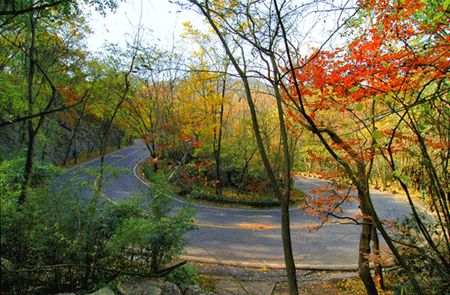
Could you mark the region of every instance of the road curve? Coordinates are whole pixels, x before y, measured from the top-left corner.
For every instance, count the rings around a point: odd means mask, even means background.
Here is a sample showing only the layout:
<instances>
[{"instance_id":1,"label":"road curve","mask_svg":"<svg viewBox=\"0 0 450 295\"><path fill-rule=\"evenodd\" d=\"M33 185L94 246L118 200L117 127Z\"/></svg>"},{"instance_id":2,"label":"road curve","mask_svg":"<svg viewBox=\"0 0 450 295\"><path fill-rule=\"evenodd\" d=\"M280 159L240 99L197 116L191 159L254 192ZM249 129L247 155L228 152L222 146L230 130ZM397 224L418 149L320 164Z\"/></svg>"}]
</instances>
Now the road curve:
<instances>
[{"instance_id":1,"label":"road curve","mask_svg":"<svg viewBox=\"0 0 450 295\"><path fill-rule=\"evenodd\" d=\"M189 245L186 250L186 258L197 261L225 263L235 265L282 267L284 263L280 227L280 214L278 209L264 210L257 210L230 208L222 208L187 204L174 198L174 207L193 206L197 212L195 220L199 226L197 231L188 234ZM290 212L291 222L291 231L294 255L297 266L301 268L320 269L355 269L357 265L358 247L360 229L358 225L342 224L327 224L317 231L311 229L320 222L318 218L307 214L297 208L292 208ZM124 170L119 176L104 186L103 190L107 195L116 200L124 200L134 194L147 191L147 185L136 176L135 169L136 165L147 157L148 153L144 145L137 143L107 155L105 160L105 164ZM384 193L374 192L372 196L374 204L381 218L386 219L398 219L411 213L406 201ZM296 184L312 195L314 190L327 185L326 181L310 178L300 177L296 179ZM68 175L82 168L95 168L99 166L99 160L95 159L70 168ZM344 205L344 211L347 216L353 216L359 213L356 202Z\"/></svg>"}]
</instances>

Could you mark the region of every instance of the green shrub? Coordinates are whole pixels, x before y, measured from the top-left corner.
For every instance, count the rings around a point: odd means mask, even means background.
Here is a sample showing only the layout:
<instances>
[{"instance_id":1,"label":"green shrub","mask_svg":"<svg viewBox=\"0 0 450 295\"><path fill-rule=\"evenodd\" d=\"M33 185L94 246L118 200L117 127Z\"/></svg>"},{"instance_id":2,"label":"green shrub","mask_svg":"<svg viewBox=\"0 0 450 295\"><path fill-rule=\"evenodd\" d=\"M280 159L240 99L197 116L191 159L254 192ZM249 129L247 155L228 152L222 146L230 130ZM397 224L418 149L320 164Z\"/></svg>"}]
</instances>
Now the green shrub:
<instances>
[{"instance_id":1,"label":"green shrub","mask_svg":"<svg viewBox=\"0 0 450 295\"><path fill-rule=\"evenodd\" d=\"M242 169L243 168L231 165L230 165L224 167L222 172L221 175L221 180L224 186L233 186L237 187L242 184L241 183L241 179ZM243 180L245 182L247 178L245 176Z\"/></svg>"},{"instance_id":2,"label":"green shrub","mask_svg":"<svg viewBox=\"0 0 450 295\"><path fill-rule=\"evenodd\" d=\"M441 264L439 259L433 250L428 246L423 237L419 232L418 226L412 216L405 219L396 225L394 239L399 242L398 247L403 257L416 275L427 294L450 294L450 283L448 279L448 275ZM438 225L427 221L426 217L421 216L424 225L432 237L437 237L433 240L436 243L437 249L441 254L448 255L448 250L444 239L438 237L442 236ZM414 290L408 279L406 273L400 268L395 272L400 279L398 280L397 289L398 294L413 294Z\"/></svg>"},{"instance_id":3,"label":"green shrub","mask_svg":"<svg viewBox=\"0 0 450 295\"><path fill-rule=\"evenodd\" d=\"M170 272L170 274L166 276L166 280L167 280L176 284L184 291L185 290L190 286L188 285L198 285L198 275L197 270L193 266L187 265L186 264L179 267Z\"/></svg>"},{"instance_id":4,"label":"green shrub","mask_svg":"<svg viewBox=\"0 0 450 295\"><path fill-rule=\"evenodd\" d=\"M153 167L146 161L144 161L142 166L145 177L150 180L155 173Z\"/></svg>"},{"instance_id":5,"label":"green shrub","mask_svg":"<svg viewBox=\"0 0 450 295\"><path fill-rule=\"evenodd\" d=\"M1 211L2 220L1 225L1 240L2 258L10 261L14 268L2 273L2 290L13 293L51 293L71 289L75 290L89 288L97 282L107 279L111 274L100 271L95 271L89 266L108 267L108 258L104 250L104 244L112 233L105 228L105 220L104 210L97 206L95 195L86 203L73 191L56 192L46 188L29 190L27 202L22 205L18 205L14 194L3 196Z\"/></svg>"},{"instance_id":6,"label":"green shrub","mask_svg":"<svg viewBox=\"0 0 450 295\"><path fill-rule=\"evenodd\" d=\"M171 199L164 194L154 195L149 207L150 213L144 217L134 217L126 219L118 226L113 236L107 245L107 250L117 256L126 255L121 258L129 257L129 261L133 261L137 258L148 263L152 272L157 272L182 253L182 251L187 242L184 236L185 233L194 229L192 221L194 213L191 209L183 208L173 215L169 215L172 208L171 203Z\"/></svg>"},{"instance_id":7,"label":"green shrub","mask_svg":"<svg viewBox=\"0 0 450 295\"><path fill-rule=\"evenodd\" d=\"M279 201L277 200L267 198L253 199L238 199L221 195L207 194L209 193L204 192L198 188L196 188L191 192L190 197L194 200L202 200L220 203L225 204L231 204L249 206L264 208L271 207L279 206Z\"/></svg>"},{"instance_id":8,"label":"green shrub","mask_svg":"<svg viewBox=\"0 0 450 295\"><path fill-rule=\"evenodd\" d=\"M4 194L8 192L18 191L24 179L23 172L24 174L25 158L21 157L18 158L7 160L0 162L0 193ZM31 179L31 186L36 187L44 185L48 183L55 175L59 174L60 170L56 167L52 165L41 162L36 161L33 166L33 173Z\"/></svg>"},{"instance_id":9,"label":"green shrub","mask_svg":"<svg viewBox=\"0 0 450 295\"><path fill-rule=\"evenodd\" d=\"M149 195L132 197L129 201L116 204L106 203L104 198L97 194L81 196L79 192L86 191L85 181L75 180L68 184L60 185L60 189L56 192L54 185L45 185L49 174L42 172L41 184L33 186L29 191L25 204L19 205L17 201L19 187L10 182L16 181L14 170L0 170L0 179L2 183L0 237L2 269L1 274L1 290L6 293L21 294L48 294L88 290L101 285L117 277L123 271L137 272L148 271L151 262L158 266L153 269L159 269L168 263L181 252L186 242L182 237L186 231L193 229L191 221L193 212L184 208L173 216L169 215L171 209L170 202L161 197L157 197L151 202ZM147 252L142 255L143 259L130 264L128 255L130 248L125 246L127 238L132 242L139 242ZM1 168L11 168L11 163L2 163ZM145 257L157 257L146 264ZM114 248L118 241L122 243L121 247Z\"/></svg>"}]
</instances>

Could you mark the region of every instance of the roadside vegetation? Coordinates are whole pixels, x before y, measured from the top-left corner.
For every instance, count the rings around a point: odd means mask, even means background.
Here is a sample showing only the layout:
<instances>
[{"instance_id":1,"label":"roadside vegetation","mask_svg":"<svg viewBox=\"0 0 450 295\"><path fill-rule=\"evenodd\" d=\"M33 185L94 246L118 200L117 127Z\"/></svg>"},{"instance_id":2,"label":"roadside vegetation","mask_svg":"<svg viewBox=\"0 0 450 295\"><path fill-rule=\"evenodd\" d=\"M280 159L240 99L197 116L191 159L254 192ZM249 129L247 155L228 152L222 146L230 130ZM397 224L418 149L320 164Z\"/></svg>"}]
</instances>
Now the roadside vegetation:
<instances>
[{"instance_id":1,"label":"roadside vegetation","mask_svg":"<svg viewBox=\"0 0 450 295\"><path fill-rule=\"evenodd\" d=\"M179 168L174 165L168 165L166 161L160 161L157 173L154 170L150 159L141 163L139 169L150 186L161 184L161 182L165 182L165 187L172 187L173 196L195 203L219 206L258 208L262 209L279 207L280 203L273 194L266 179L262 173L258 175L255 170L251 176L248 171L243 181L238 170L233 170L233 167L225 168L223 172L224 176L221 180L221 192L216 195L216 185L217 180L214 176L213 170L211 166L196 168L197 164L193 161ZM302 206L305 196L298 188L293 188L290 202L292 206Z\"/></svg>"},{"instance_id":2,"label":"roadside vegetation","mask_svg":"<svg viewBox=\"0 0 450 295\"><path fill-rule=\"evenodd\" d=\"M173 262L182 252L186 242L184 234L196 228L192 223L194 212L188 209L181 209L174 215L170 215L171 203L164 194L151 193L133 196L125 202L111 203L96 192L79 195L91 184L76 176L68 182L50 185L56 173L62 172L49 164L36 167L28 194L28 201L23 205L17 203L17 198L20 193L20 180L22 165L15 166L5 160L0 167L1 201L2 292L14 294L54 294L62 292L89 292L109 284L120 278L133 276L162 277L170 273L178 265ZM171 278L181 277L185 281L192 277L187 268L183 267L173 274ZM187 278L183 277L183 271L188 271Z\"/></svg>"},{"instance_id":3,"label":"roadside vegetation","mask_svg":"<svg viewBox=\"0 0 450 295\"><path fill-rule=\"evenodd\" d=\"M385 289L383 267L389 265L396 278L393 288L399 294L444 294L450 292L450 180L449 27L449 0L313 1L300 5L295 1L206 1L188 0L172 1L184 9L191 9L205 21L202 29L186 22L180 40L170 48L154 40L140 25L125 47L107 43L101 52L89 52L85 38L89 33L87 10L94 9L104 14L113 13L121 1L109 0L56 1L44 0L6 1L0 2L0 186L1 208L1 290L10 293L49 293L92 290L126 276L163 276L184 286L196 281L194 270L173 260L183 252L185 234L193 229L193 212L185 208L172 215L169 194L202 203L261 208L280 208L281 230L289 293L299 293L290 229L289 208L308 202L303 208L327 222L334 217L359 226L361 231L358 253L358 274L367 294L377 294ZM114 174L106 164L105 153L132 143L136 138L146 146L149 156L140 169L151 184L148 194L117 203L101 191ZM344 216L340 207L349 197L344 194L309 200L292 185L297 172L316 174L356 191L360 215ZM394 189L408 200L412 215L406 221L381 220L372 204L372 188ZM56 167L74 164L99 155L100 166L68 181L70 174ZM420 213L419 202L429 214Z\"/></svg>"}]
</instances>

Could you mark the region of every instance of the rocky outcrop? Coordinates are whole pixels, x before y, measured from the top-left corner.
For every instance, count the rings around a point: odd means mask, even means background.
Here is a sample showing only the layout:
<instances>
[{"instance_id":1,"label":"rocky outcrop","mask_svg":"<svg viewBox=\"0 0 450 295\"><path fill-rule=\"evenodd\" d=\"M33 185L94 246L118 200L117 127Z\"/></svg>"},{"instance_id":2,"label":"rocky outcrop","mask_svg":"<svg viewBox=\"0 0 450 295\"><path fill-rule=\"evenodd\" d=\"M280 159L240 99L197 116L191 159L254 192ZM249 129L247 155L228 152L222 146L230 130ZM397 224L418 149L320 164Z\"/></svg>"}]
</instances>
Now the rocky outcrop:
<instances>
[{"instance_id":1,"label":"rocky outcrop","mask_svg":"<svg viewBox=\"0 0 450 295\"><path fill-rule=\"evenodd\" d=\"M113 291L109 288L107 287L103 287L105 288L102 288L92 293L86 295L115 295L114 291Z\"/></svg>"},{"instance_id":2,"label":"rocky outcrop","mask_svg":"<svg viewBox=\"0 0 450 295\"><path fill-rule=\"evenodd\" d=\"M40 160L57 164L62 164L66 161L73 161L75 156L78 159L92 156L99 151L102 137L102 122L93 116L89 115L85 115L78 125L65 122L61 119L59 115L52 115L47 117L44 124L40 130L39 135L35 143L35 158ZM0 128L0 152L6 154L26 148L27 138L26 125L21 123L15 124ZM110 133L108 146L111 148L117 148L121 146L125 137L125 133L118 126L114 125Z\"/></svg>"},{"instance_id":3,"label":"rocky outcrop","mask_svg":"<svg viewBox=\"0 0 450 295\"><path fill-rule=\"evenodd\" d=\"M209 295L213 293L205 293L199 286L195 285L190 285L183 294L179 287L175 284L171 282L167 282L157 279L145 279L141 280L133 280L122 283L117 287L117 289L120 295ZM92 293L86 294L87 295L113 295L117 294L108 287L104 287ZM75 293L58 293L57 295L75 295Z\"/></svg>"},{"instance_id":4,"label":"rocky outcrop","mask_svg":"<svg viewBox=\"0 0 450 295\"><path fill-rule=\"evenodd\" d=\"M84 294L87 295L115 295L115 292L113 291L108 287L104 287L92 293ZM54 294L57 295L77 295L74 293L57 293L59 294Z\"/></svg>"},{"instance_id":5,"label":"rocky outcrop","mask_svg":"<svg viewBox=\"0 0 450 295\"><path fill-rule=\"evenodd\" d=\"M213 293L205 293L199 286L195 285L191 285L185 290L184 295L208 295Z\"/></svg>"},{"instance_id":6,"label":"rocky outcrop","mask_svg":"<svg viewBox=\"0 0 450 295\"><path fill-rule=\"evenodd\" d=\"M145 279L141 280L133 280L122 283L117 287L119 294L124 295L209 295L213 293L205 293L199 286L195 285L190 285L183 293L180 289L176 284L170 282L166 282L159 279Z\"/></svg>"},{"instance_id":7,"label":"rocky outcrop","mask_svg":"<svg viewBox=\"0 0 450 295\"><path fill-rule=\"evenodd\" d=\"M146 279L137 281L135 280L129 281L122 283L117 287L119 294L124 295L182 295L182 293L178 286L173 283L169 282L165 282L161 280L155 279Z\"/></svg>"}]
</instances>

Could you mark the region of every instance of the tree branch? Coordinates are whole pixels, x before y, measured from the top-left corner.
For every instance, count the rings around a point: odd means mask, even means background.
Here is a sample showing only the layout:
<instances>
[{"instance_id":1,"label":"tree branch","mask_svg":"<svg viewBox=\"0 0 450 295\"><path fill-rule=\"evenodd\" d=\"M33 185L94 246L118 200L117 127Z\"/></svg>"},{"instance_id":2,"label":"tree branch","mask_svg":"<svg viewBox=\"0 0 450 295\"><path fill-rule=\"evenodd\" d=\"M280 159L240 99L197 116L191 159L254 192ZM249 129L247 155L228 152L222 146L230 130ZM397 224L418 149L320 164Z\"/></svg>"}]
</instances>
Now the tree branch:
<instances>
[{"instance_id":1,"label":"tree branch","mask_svg":"<svg viewBox=\"0 0 450 295\"><path fill-rule=\"evenodd\" d=\"M39 117L45 116L53 113L62 111L75 107L80 104L83 103L89 91L87 90L83 96L80 100L72 104L64 105L58 108L43 111L35 114L22 117L14 119L15 120L10 121L2 120L0 117L1 122L0 123L0 127L4 127L9 125L14 124L32 119Z\"/></svg>"},{"instance_id":2,"label":"tree branch","mask_svg":"<svg viewBox=\"0 0 450 295\"><path fill-rule=\"evenodd\" d=\"M16 16L30 12L35 11L42 10L47 8L56 6L64 2L68 2L68 0L59 0L57 1L56 1L41 5L37 6L32 6L25 8L17 10L6 10L0 11L0 16Z\"/></svg>"}]
</instances>

